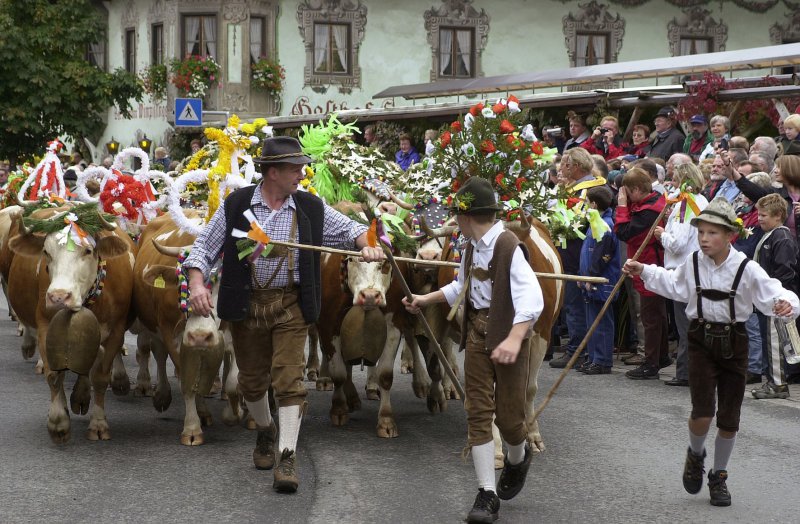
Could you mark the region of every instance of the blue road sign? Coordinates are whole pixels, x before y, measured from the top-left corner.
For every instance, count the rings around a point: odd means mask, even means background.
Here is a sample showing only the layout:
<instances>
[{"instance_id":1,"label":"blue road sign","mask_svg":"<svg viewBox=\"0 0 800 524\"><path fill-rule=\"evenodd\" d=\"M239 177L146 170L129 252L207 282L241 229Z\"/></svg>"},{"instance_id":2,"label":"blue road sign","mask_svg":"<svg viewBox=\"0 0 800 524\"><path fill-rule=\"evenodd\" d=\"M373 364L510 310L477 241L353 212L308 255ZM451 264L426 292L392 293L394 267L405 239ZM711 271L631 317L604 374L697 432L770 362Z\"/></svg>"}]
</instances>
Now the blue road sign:
<instances>
[{"instance_id":1,"label":"blue road sign","mask_svg":"<svg viewBox=\"0 0 800 524\"><path fill-rule=\"evenodd\" d=\"M175 98L175 127L193 127L202 126L202 100L198 98Z\"/></svg>"}]
</instances>

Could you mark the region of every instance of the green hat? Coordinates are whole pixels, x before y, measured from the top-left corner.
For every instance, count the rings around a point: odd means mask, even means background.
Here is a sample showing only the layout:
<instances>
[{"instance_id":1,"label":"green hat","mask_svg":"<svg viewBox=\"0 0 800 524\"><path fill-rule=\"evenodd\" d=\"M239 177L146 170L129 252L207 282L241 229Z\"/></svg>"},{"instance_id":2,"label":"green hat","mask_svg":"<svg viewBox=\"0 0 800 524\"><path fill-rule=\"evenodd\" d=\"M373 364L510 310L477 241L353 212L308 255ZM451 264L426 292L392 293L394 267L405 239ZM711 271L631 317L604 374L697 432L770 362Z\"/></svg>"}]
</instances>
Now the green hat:
<instances>
[{"instance_id":1,"label":"green hat","mask_svg":"<svg viewBox=\"0 0 800 524\"><path fill-rule=\"evenodd\" d=\"M732 206L728 200L723 197L717 197L701 212L699 216L691 220L691 225L697 227L700 221L722 226L736 233L740 232L740 227L737 221L737 216Z\"/></svg>"},{"instance_id":2,"label":"green hat","mask_svg":"<svg viewBox=\"0 0 800 524\"><path fill-rule=\"evenodd\" d=\"M463 214L467 215L478 214L483 214L491 211L495 212L504 209L497 201L495 193L491 183L480 177L470 177L457 192L452 201L451 207L451 211L457 214Z\"/></svg>"}]
</instances>

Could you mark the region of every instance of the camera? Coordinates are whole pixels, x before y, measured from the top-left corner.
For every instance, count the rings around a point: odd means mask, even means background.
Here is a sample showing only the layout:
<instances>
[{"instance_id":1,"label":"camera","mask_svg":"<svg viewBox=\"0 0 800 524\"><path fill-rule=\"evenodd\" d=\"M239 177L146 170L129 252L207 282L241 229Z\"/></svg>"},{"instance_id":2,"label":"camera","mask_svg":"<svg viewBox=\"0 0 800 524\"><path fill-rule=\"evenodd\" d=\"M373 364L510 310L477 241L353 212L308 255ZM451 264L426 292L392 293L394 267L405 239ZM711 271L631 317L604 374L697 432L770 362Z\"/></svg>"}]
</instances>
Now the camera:
<instances>
[{"instance_id":1,"label":"camera","mask_svg":"<svg viewBox=\"0 0 800 524\"><path fill-rule=\"evenodd\" d=\"M720 141L719 145L719 149L722 150L728 151L729 149L729 144L727 139L726 138L722 138Z\"/></svg>"},{"instance_id":2,"label":"camera","mask_svg":"<svg viewBox=\"0 0 800 524\"><path fill-rule=\"evenodd\" d=\"M547 130L546 133L549 136L554 137L558 137L562 136L563 132L563 129L559 127L555 127Z\"/></svg>"},{"instance_id":3,"label":"camera","mask_svg":"<svg viewBox=\"0 0 800 524\"><path fill-rule=\"evenodd\" d=\"M604 134L611 130L607 128L601 128L599 129L602 134Z\"/></svg>"}]
</instances>

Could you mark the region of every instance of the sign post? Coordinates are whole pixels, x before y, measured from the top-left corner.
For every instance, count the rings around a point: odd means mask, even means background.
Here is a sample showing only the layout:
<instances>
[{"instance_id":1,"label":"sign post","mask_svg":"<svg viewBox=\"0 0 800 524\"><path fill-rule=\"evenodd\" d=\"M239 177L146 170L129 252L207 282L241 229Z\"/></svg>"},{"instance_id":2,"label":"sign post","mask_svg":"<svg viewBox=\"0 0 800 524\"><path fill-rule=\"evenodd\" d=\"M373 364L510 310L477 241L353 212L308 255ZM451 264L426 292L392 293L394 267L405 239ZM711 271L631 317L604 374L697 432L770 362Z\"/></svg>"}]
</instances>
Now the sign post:
<instances>
[{"instance_id":1,"label":"sign post","mask_svg":"<svg viewBox=\"0 0 800 524\"><path fill-rule=\"evenodd\" d=\"M202 99L196 98L175 98L175 127L199 127L203 125L203 118Z\"/></svg>"}]
</instances>

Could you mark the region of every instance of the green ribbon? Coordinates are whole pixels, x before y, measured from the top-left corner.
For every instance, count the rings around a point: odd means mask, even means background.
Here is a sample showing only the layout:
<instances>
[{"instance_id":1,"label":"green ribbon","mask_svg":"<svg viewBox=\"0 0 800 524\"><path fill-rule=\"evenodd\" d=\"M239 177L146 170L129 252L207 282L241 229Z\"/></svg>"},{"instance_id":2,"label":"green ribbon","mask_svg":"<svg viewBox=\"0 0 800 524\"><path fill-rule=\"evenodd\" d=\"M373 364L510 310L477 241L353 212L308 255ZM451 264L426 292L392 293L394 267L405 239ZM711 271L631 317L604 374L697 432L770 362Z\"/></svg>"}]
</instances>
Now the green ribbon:
<instances>
[{"instance_id":1,"label":"green ribbon","mask_svg":"<svg viewBox=\"0 0 800 524\"><path fill-rule=\"evenodd\" d=\"M595 241L601 241L606 232L610 231L610 227L608 225L602 218L597 209L588 209L588 218L591 234Z\"/></svg>"}]
</instances>

